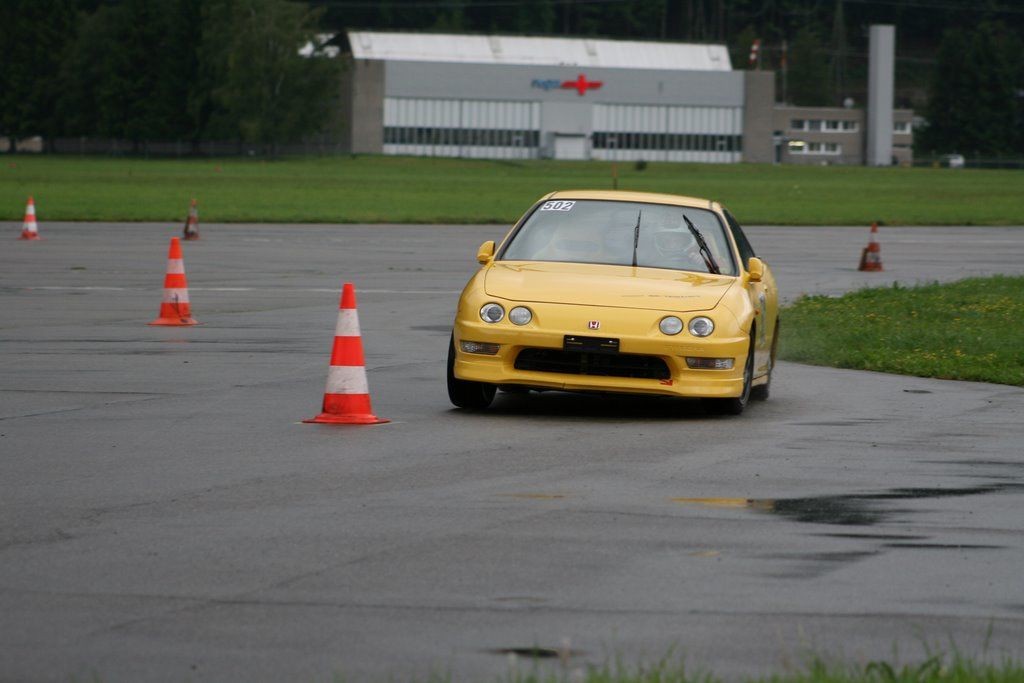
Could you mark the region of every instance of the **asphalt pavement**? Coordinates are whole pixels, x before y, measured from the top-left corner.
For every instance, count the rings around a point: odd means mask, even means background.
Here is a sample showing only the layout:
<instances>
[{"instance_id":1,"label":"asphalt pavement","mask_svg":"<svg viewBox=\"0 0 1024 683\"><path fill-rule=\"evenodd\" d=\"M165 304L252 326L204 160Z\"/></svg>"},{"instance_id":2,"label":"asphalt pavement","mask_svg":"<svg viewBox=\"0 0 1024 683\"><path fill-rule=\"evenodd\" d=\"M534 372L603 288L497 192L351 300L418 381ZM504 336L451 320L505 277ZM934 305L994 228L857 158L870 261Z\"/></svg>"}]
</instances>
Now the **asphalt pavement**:
<instances>
[{"instance_id":1,"label":"asphalt pavement","mask_svg":"<svg viewBox=\"0 0 1024 683\"><path fill-rule=\"evenodd\" d=\"M444 389L444 361L457 293L474 270L477 245L503 235L503 226L360 226L200 225L202 240L183 244L196 328L148 328L158 309L171 225L49 223L41 222L41 243L18 242L19 224L0 226L0 384L0 681L144 681L425 680L433 672L461 681L494 680L526 662L506 651L534 647L562 650L569 670L614 659L653 662L669 652L727 677L798 669L812 653L859 664L879 658L920 661L930 647L992 658L1024 657L1024 419L1024 389L779 364L771 398L736 418L706 416L696 402L547 393L498 396L491 412L475 415L451 408ZM1024 228L881 228L883 273L855 271L868 229L752 227L750 241L775 271L784 297L1024 271ZM342 281L356 284L374 412L393 422L365 428L300 424L319 412Z\"/></svg>"}]
</instances>

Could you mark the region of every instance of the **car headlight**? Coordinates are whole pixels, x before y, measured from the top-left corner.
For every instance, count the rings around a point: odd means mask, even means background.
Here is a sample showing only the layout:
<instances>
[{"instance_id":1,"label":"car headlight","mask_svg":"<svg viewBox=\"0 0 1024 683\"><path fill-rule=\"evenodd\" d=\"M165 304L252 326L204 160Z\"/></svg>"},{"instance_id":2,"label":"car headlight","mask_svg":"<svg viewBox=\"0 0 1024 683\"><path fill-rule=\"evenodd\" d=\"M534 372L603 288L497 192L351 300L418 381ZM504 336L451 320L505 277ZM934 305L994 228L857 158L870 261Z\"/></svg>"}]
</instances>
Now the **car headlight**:
<instances>
[{"instance_id":1,"label":"car headlight","mask_svg":"<svg viewBox=\"0 0 1024 683\"><path fill-rule=\"evenodd\" d=\"M698 337L705 337L710 335L714 329L714 324L712 320L706 317L700 316L692 319L689 323L688 329L691 334Z\"/></svg>"},{"instance_id":2,"label":"car headlight","mask_svg":"<svg viewBox=\"0 0 1024 683\"><path fill-rule=\"evenodd\" d=\"M662 333L668 335L675 335L681 332L684 327L683 321L679 318L675 316L668 316L661 319L659 323L659 328Z\"/></svg>"},{"instance_id":3,"label":"car headlight","mask_svg":"<svg viewBox=\"0 0 1024 683\"><path fill-rule=\"evenodd\" d=\"M528 323L532 320L532 313L527 307L517 306L509 311L508 317L511 322L516 325L524 325Z\"/></svg>"},{"instance_id":4,"label":"car headlight","mask_svg":"<svg viewBox=\"0 0 1024 683\"><path fill-rule=\"evenodd\" d=\"M505 312L502 306L496 303L491 302L484 305L480 310L480 316L483 321L489 323L496 323L501 321L505 317Z\"/></svg>"}]
</instances>

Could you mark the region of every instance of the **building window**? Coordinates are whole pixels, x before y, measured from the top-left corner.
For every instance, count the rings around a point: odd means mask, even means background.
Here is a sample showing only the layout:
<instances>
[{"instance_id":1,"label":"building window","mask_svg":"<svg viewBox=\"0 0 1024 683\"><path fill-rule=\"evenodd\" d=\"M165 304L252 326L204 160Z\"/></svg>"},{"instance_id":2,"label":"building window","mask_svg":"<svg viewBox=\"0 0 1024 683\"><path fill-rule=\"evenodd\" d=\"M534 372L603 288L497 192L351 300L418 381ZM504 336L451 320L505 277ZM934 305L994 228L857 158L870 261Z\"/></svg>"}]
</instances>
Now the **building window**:
<instances>
[{"instance_id":1,"label":"building window","mask_svg":"<svg viewBox=\"0 0 1024 683\"><path fill-rule=\"evenodd\" d=\"M791 140L788 144L789 153L793 155L838 155L842 153L842 147L839 143L829 142L807 142L800 140Z\"/></svg>"},{"instance_id":2,"label":"building window","mask_svg":"<svg viewBox=\"0 0 1024 683\"><path fill-rule=\"evenodd\" d=\"M820 119L792 119L790 122L790 129L796 131L815 131L838 132L856 132L859 128L858 121L850 120Z\"/></svg>"},{"instance_id":3,"label":"building window","mask_svg":"<svg viewBox=\"0 0 1024 683\"><path fill-rule=\"evenodd\" d=\"M907 121L896 121L893 125L893 132L897 134L910 134L912 131L912 127L911 122Z\"/></svg>"},{"instance_id":4,"label":"building window","mask_svg":"<svg viewBox=\"0 0 1024 683\"><path fill-rule=\"evenodd\" d=\"M592 145L594 150L606 150L610 149L633 150L704 151L735 152L742 151L742 136L723 134L630 132L626 131L609 132L605 131L595 131L592 136Z\"/></svg>"},{"instance_id":5,"label":"building window","mask_svg":"<svg viewBox=\"0 0 1024 683\"><path fill-rule=\"evenodd\" d=\"M516 147L521 148L539 146L539 130L482 129L449 128L439 127L384 126L384 143L402 145L461 146L490 147Z\"/></svg>"}]
</instances>

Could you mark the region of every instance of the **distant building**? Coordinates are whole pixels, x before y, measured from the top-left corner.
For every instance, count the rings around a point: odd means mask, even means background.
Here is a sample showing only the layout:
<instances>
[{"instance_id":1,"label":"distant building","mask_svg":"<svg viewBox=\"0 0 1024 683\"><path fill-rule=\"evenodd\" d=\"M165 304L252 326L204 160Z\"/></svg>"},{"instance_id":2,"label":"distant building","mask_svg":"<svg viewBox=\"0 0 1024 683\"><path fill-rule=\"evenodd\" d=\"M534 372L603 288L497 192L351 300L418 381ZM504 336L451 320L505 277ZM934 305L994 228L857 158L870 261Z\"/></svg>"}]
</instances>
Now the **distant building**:
<instances>
[{"instance_id":1,"label":"distant building","mask_svg":"<svg viewBox=\"0 0 1024 683\"><path fill-rule=\"evenodd\" d=\"M776 132L776 162L790 164L865 165L866 118L864 109L813 107L800 107L776 105L773 112L773 125ZM912 162L912 128L913 110L896 109L893 114L893 164L908 165Z\"/></svg>"},{"instance_id":2,"label":"distant building","mask_svg":"<svg viewBox=\"0 0 1024 683\"><path fill-rule=\"evenodd\" d=\"M859 110L776 107L773 72L733 70L725 45L582 39L349 31L345 82L344 143L352 153L490 158L533 158L667 161L721 163L864 163L864 113ZM807 130L792 130L793 121L806 121Z\"/></svg>"}]
</instances>

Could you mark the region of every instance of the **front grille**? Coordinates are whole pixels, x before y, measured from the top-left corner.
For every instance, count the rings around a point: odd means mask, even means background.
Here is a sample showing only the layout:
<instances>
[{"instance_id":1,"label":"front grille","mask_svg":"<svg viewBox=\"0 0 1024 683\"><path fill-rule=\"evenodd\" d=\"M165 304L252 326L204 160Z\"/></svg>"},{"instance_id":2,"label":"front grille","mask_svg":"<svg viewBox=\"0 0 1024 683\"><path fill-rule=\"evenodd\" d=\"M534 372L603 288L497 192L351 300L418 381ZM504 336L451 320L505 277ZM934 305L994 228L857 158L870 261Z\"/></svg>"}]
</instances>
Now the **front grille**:
<instances>
[{"instance_id":1,"label":"front grille","mask_svg":"<svg viewBox=\"0 0 1024 683\"><path fill-rule=\"evenodd\" d=\"M585 375L656 379L670 379L670 372L668 366L660 357L628 354L583 353L552 349L527 348L522 350L517 356L514 367L519 370Z\"/></svg>"}]
</instances>

